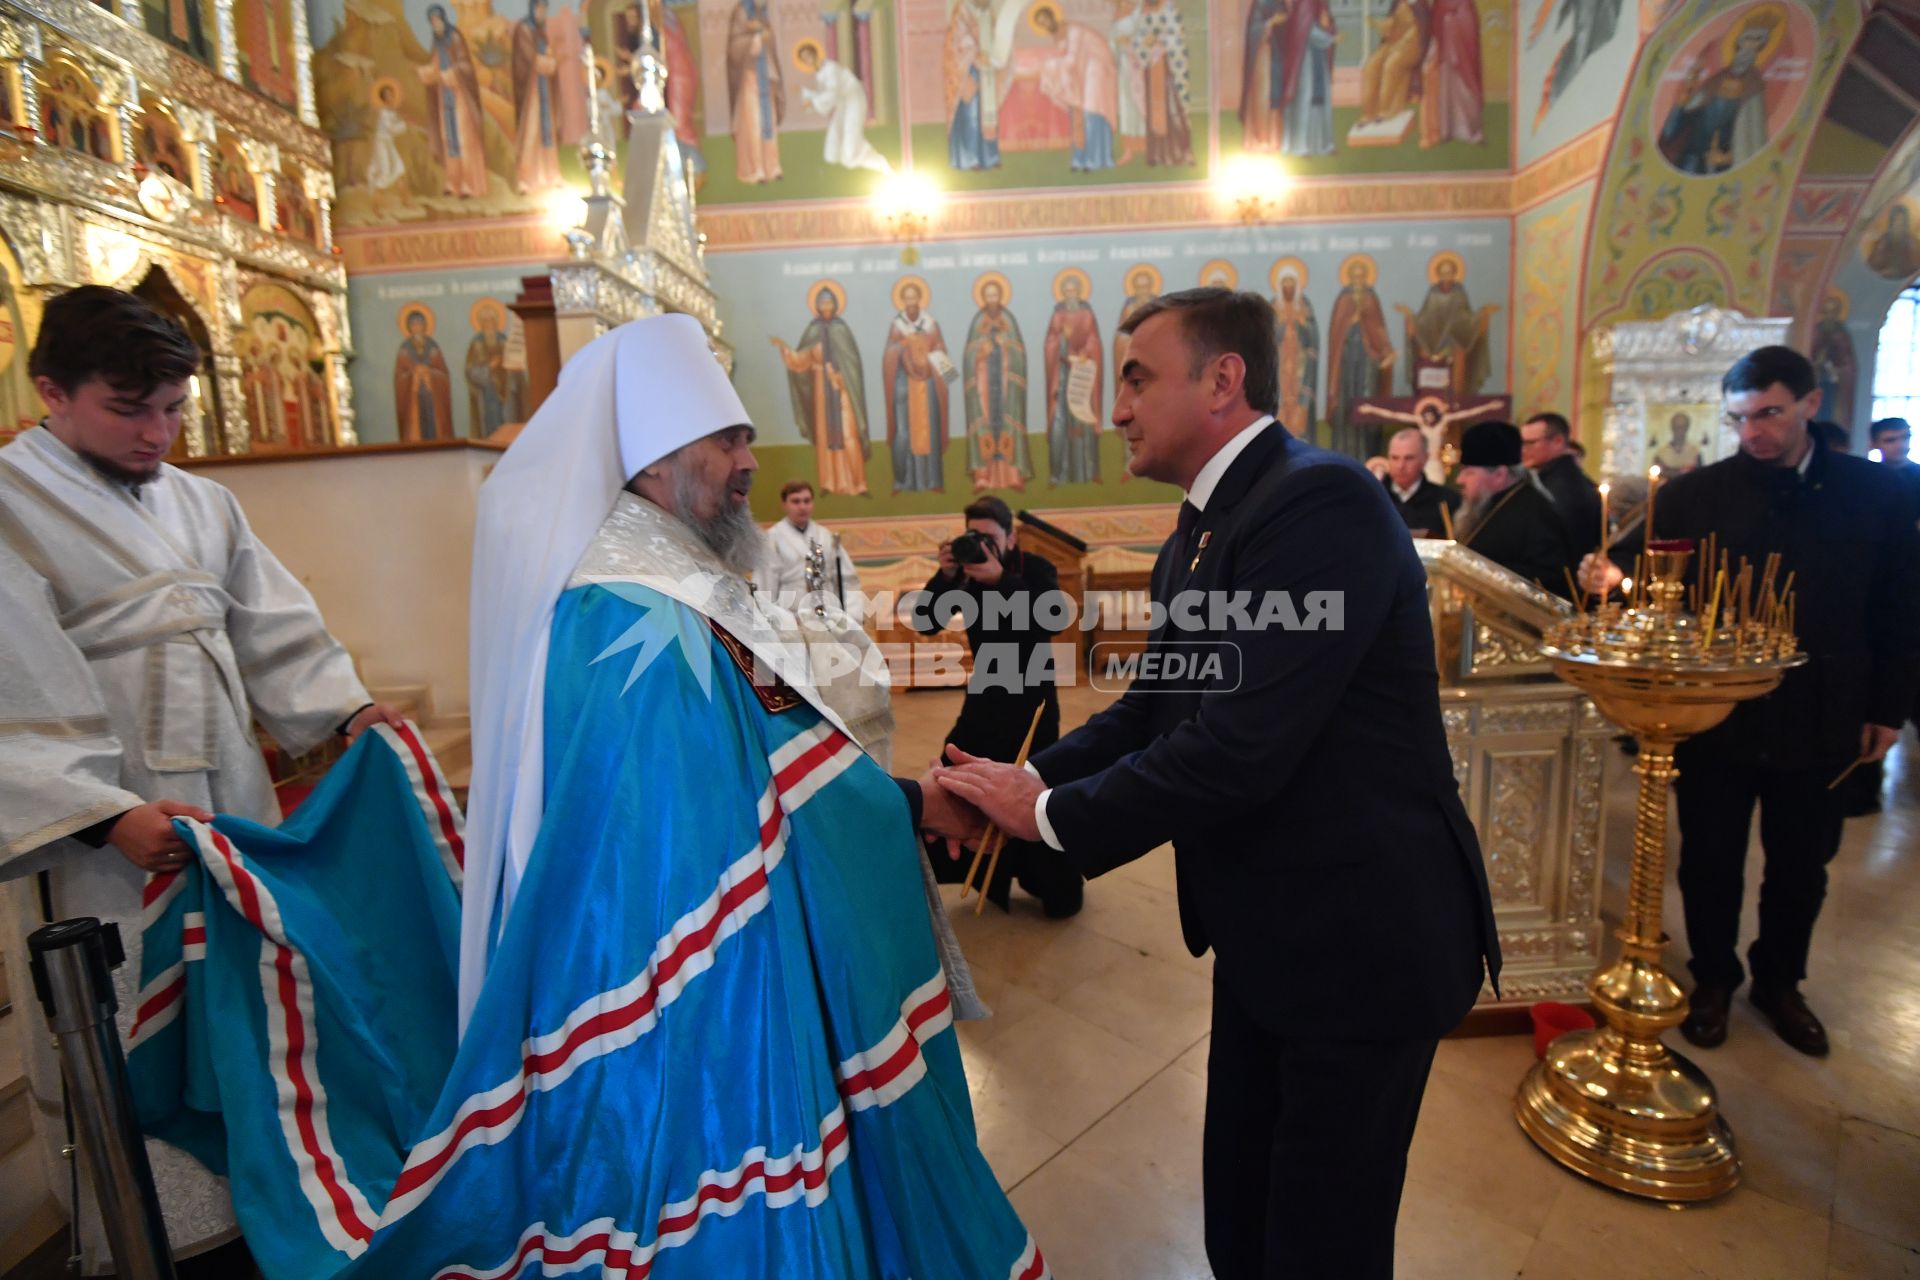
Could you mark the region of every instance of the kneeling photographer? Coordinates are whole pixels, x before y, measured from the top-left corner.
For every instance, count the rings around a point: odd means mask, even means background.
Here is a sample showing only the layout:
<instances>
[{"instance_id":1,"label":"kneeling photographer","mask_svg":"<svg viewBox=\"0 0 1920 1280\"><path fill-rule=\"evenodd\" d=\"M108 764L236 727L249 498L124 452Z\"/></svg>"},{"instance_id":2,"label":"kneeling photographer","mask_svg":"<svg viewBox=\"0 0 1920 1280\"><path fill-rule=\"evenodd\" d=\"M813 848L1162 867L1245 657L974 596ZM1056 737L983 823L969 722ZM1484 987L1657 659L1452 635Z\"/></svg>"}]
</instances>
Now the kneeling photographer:
<instances>
[{"instance_id":1,"label":"kneeling photographer","mask_svg":"<svg viewBox=\"0 0 1920 1280\"><path fill-rule=\"evenodd\" d=\"M936 634L956 612L963 616L974 663L961 713L945 740L972 754L1006 762L1016 757L1037 708L1044 708L1030 749L1033 754L1059 739L1060 717L1054 670L1044 650L1069 617L1047 606L1050 594L1058 600L1059 582L1056 567L1042 556L1019 549L1010 507L998 497L984 497L964 508L967 533L939 545L939 568L910 609L908 624L922 634ZM1009 840L987 897L1003 908L1008 907L1012 881L1039 899L1048 918L1065 918L1080 911L1084 882L1068 861L1040 844ZM963 877L967 864L938 856L933 861L938 879L955 883Z\"/></svg>"}]
</instances>

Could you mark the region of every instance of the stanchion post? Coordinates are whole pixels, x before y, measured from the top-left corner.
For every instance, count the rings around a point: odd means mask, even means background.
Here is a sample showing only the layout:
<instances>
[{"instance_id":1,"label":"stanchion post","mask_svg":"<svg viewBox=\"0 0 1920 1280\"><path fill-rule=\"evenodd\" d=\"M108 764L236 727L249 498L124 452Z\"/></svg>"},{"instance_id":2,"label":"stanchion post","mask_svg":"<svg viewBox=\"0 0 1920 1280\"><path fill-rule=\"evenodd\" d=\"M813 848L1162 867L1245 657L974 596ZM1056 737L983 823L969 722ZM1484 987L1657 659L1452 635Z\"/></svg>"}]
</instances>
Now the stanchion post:
<instances>
[{"instance_id":1,"label":"stanchion post","mask_svg":"<svg viewBox=\"0 0 1920 1280\"><path fill-rule=\"evenodd\" d=\"M125 1280L175 1280L164 1222L130 1092L126 1064L114 1017L117 1007L110 974L125 958L117 927L87 916L46 925L27 938L34 987L57 1043L79 1147L101 1213L116 1273Z\"/></svg>"}]
</instances>

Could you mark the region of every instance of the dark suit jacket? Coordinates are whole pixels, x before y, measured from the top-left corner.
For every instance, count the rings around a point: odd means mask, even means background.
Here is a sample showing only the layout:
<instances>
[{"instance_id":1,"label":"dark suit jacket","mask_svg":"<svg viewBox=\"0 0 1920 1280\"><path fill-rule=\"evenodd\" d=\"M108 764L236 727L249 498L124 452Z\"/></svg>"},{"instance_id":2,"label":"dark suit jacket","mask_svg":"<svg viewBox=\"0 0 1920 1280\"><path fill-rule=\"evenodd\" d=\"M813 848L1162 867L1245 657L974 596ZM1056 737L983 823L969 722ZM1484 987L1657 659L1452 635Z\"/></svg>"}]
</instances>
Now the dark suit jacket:
<instances>
[{"instance_id":1,"label":"dark suit jacket","mask_svg":"<svg viewBox=\"0 0 1920 1280\"><path fill-rule=\"evenodd\" d=\"M1797 603L1796 626L1808 663L1787 671L1774 693L1739 705L1722 725L1683 744L1685 752L1774 768L1840 770L1857 755L1862 724L1901 725L1912 711L1920 676L1920 532L1915 529L1912 500L1890 468L1816 446L1804 477L1795 469L1756 463L1744 453L1678 477L1658 491L1655 521L1659 537L1697 539L1713 533L1735 567L1746 556L1757 581L1768 553L1781 552L1780 581L1792 572Z\"/></svg>"},{"instance_id":2,"label":"dark suit jacket","mask_svg":"<svg viewBox=\"0 0 1920 1280\"><path fill-rule=\"evenodd\" d=\"M985 588L962 573L949 577L937 571L918 595L909 598L908 626L924 634L935 634L948 620L937 609L942 599L956 595L970 596L974 608L966 630L975 662L960 716L947 739L967 751L994 759L1011 760L1025 738L1037 705L1046 707L1034 739L1035 749L1056 742L1059 732L1057 673L1035 655L1057 634L1045 625L1052 615L1038 606L1043 598L1060 590L1057 569L1044 556L1015 547L1007 556L999 584Z\"/></svg>"},{"instance_id":3,"label":"dark suit jacket","mask_svg":"<svg viewBox=\"0 0 1920 1280\"><path fill-rule=\"evenodd\" d=\"M1560 456L1536 470L1536 475L1552 500L1567 532L1570 550L1575 561L1597 548L1600 541L1600 502L1597 485L1586 473L1572 453Z\"/></svg>"},{"instance_id":4,"label":"dark suit jacket","mask_svg":"<svg viewBox=\"0 0 1920 1280\"><path fill-rule=\"evenodd\" d=\"M1381 480L1399 513L1409 530L1423 530L1426 537L1445 537L1447 526L1440 513L1443 506L1450 514L1456 514L1462 500L1460 493L1453 488L1433 482L1422 476L1411 498L1401 501L1389 478Z\"/></svg>"},{"instance_id":5,"label":"dark suit jacket","mask_svg":"<svg viewBox=\"0 0 1920 1280\"><path fill-rule=\"evenodd\" d=\"M1568 596L1567 573L1578 566L1570 546L1568 532L1551 499L1536 486L1523 469L1516 469L1523 478L1512 489L1497 496L1478 525L1461 536L1462 545L1561 597ZM1594 520L1597 533L1598 514L1596 509Z\"/></svg>"},{"instance_id":6,"label":"dark suit jacket","mask_svg":"<svg viewBox=\"0 0 1920 1280\"><path fill-rule=\"evenodd\" d=\"M1315 592L1343 592L1338 629L1251 631L1223 615L1220 628L1189 633L1164 624L1149 635L1149 654L1176 642L1233 642L1244 658L1238 670L1204 683L1140 680L1116 703L1032 761L1050 788L1048 822L1084 875L1095 876L1173 841L1183 930L1193 954L1216 950L1217 973L1251 1014L1278 1034L1348 1040L1435 1038L1457 1025L1482 986L1482 956L1497 977L1498 949L1480 849L1458 793L1440 713L1435 651L1421 562L1385 491L1357 461L1301 443L1273 424L1235 460L1212 495L1186 547L1164 546L1153 570L1153 599L1165 603L1184 591L1249 592L1254 617L1266 592L1289 592L1295 610L1309 615Z\"/></svg>"}]
</instances>

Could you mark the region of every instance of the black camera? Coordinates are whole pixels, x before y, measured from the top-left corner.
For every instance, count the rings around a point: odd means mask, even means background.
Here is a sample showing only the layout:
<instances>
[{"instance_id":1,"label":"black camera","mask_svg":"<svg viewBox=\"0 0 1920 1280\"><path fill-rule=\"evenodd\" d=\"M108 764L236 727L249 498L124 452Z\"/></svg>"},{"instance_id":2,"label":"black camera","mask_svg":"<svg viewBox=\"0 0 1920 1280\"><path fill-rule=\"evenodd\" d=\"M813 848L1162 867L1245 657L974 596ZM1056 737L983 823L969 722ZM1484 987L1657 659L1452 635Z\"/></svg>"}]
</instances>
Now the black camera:
<instances>
[{"instance_id":1,"label":"black camera","mask_svg":"<svg viewBox=\"0 0 1920 1280\"><path fill-rule=\"evenodd\" d=\"M990 557L996 555L996 547L985 535L975 531L967 531L951 541L950 550L955 561L959 566L985 564Z\"/></svg>"}]
</instances>

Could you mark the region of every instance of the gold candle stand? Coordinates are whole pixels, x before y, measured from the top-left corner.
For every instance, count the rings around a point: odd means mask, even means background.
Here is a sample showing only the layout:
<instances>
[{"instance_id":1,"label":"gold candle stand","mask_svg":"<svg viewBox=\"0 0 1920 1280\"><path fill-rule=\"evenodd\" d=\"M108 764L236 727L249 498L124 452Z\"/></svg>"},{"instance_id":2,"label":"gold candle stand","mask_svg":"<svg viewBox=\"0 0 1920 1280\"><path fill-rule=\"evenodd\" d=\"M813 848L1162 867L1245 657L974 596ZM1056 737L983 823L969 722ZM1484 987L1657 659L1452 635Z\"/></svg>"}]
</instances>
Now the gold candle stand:
<instances>
[{"instance_id":1,"label":"gold candle stand","mask_svg":"<svg viewBox=\"0 0 1920 1280\"><path fill-rule=\"evenodd\" d=\"M1692 543L1651 543L1646 557L1649 580L1625 606L1607 605L1549 629L1542 649L1561 678L1588 693L1603 714L1637 738L1639 783L1628 905L1618 930L1622 953L1594 974L1587 987L1603 1025L1559 1036L1521 1083L1515 1101L1517 1121L1532 1140L1562 1165L1609 1188L1665 1201L1703 1201L1736 1186L1740 1169L1730 1129L1719 1114L1714 1087L1697 1065L1666 1048L1660 1037L1686 1019L1688 998L1662 965L1667 796L1678 742L1720 724L1738 702L1764 695L1777 686L1785 669L1805 661L1791 636L1791 596L1774 596L1771 563L1755 601L1749 571L1730 581L1722 568L1704 618L1683 608L1685 571Z\"/></svg>"}]
</instances>

